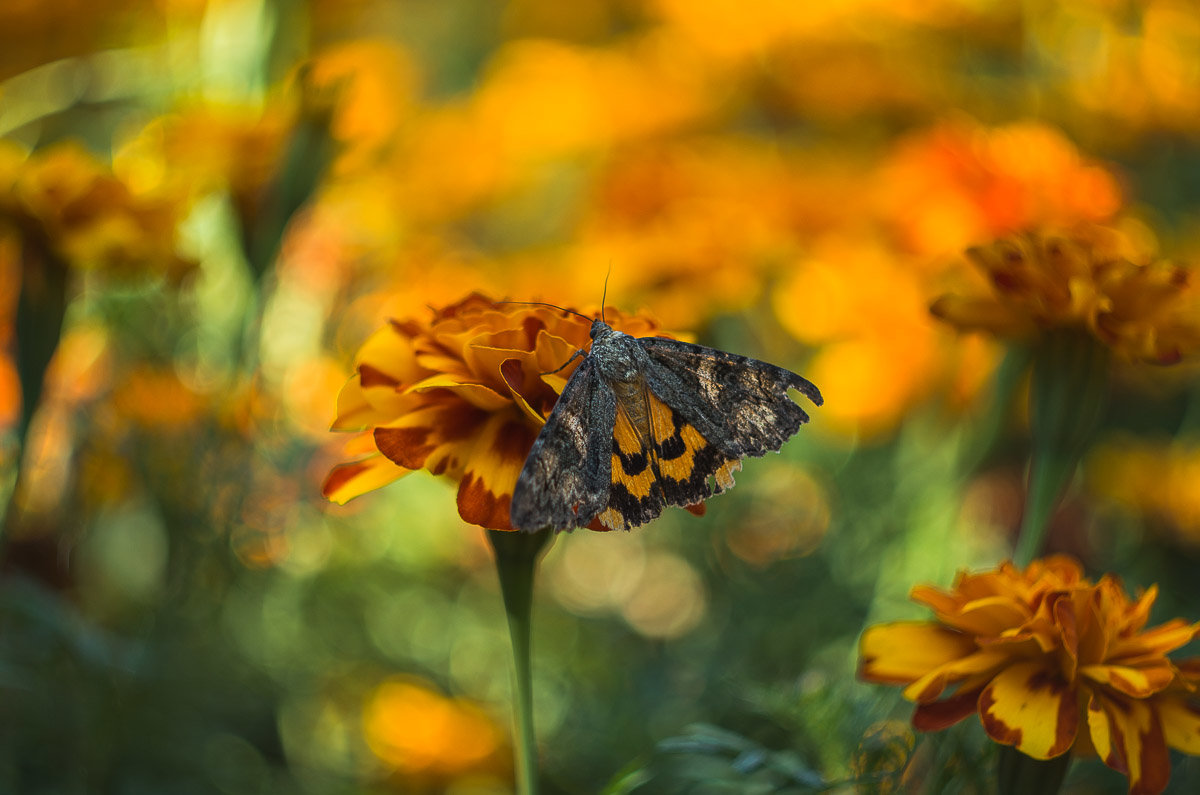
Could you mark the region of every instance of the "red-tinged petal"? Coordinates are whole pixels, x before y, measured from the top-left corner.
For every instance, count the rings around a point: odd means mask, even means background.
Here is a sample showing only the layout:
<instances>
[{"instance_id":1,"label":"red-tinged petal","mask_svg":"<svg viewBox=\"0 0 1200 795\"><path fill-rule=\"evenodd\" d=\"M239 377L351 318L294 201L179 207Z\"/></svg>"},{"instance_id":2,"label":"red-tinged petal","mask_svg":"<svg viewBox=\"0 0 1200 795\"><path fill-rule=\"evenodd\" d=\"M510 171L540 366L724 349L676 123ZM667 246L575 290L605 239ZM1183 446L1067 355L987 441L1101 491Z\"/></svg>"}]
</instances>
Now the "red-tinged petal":
<instances>
[{"instance_id":1,"label":"red-tinged petal","mask_svg":"<svg viewBox=\"0 0 1200 795\"><path fill-rule=\"evenodd\" d=\"M508 397L500 394L490 387L479 383L463 382L459 377L443 374L438 374L421 380L406 389L404 393L420 393L438 389L444 389L456 395L477 408L490 412L506 408L509 403Z\"/></svg>"},{"instance_id":2,"label":"red-tinged petal","mask_svg":"<svg viewBox=\"0 0 1200 795\"><path fill-rule=\"evenodd\" d=\"M372 378L382 382L389 381L394 384L402 384L416 380L428 372L418 368L415 356L416 352L411 338L412 334L417 332L417 328L408 328L407 333L403 327L395 324L390 324L373 333L363 344L356 356L356 364L359 370L367 369L373 374Z\"/></svg>"},{"instance_id":3,"label":"red-tinged petal","mask_svg":"<svg viewBox=\"0 0 1200 795\"><path fill-rule=\"evenodd\" d=\"M907 684L948 663L966 656L975 651L975 645L970 637L928 622L897 622L871 626L862 633L859 646L860 659L858 677L868 681L892 684Z\"/></svg>"},{"instance_id":4,"label":"red-tinged petal","mask_svg":"<svg viewBox=\"0 0 1200 795\"><path fill-rule=\"evenodd\" d=\"M1020 626L1030 618L1028 611L1007 596L995 596L971 601L963 605L958 615L949 615L942 618L944 622L954 627L973 634L988 636L996 636L1006 631Z\"/></svg>"},{"instance_id":5,"label":"red-tinged petal","mask_svg":"<svg viewBox=\"0 0 1200 795\"><path fill-rule=\"evenodd\" d=\"M492 415L477 435L475 445L469 454L467 469L460 484L457 501L460 515L464 521L487 528L501 530L512 530L509 514L514 487L535 437L533 429L511 413Z\"/></svg>"},{"instance_id":6,"label":"red-tinged petal","mask_svg":"<svg viewBox=\"0 0 1200 795\"><path fill-rule=\"evenodd\" d=\"M914 728L925 732L939 731L955 724L978 710L978 700L982 688L956 691L950 698L918 705L914 712L912 720Z\"/></svg>"},{"instance_id":7,"label":"red-tinged petal","mask_svg":"<svg viewBox=\"0 0 1200 795\"><path fill-rule=\"evenodd\" d=\"M357 382L360 395L358 399L366 403L371 413L368 423L373 424L384 421L404 412L411 404L411 398L406 398L401 391L401 383L366 363L359 365L357 378L351 384ZM342 410L341 396L339 396L339 415Z\"/></svg>"},{"instance_id":8,"label":"red-tinged petal","mask_svg":"<svg viewBox=\"0 0 1200 795\"><path fill-rule=\"evenodd\" d=\"M521 362L523 370L527 370L529 379L536 379L537 371L534 364L534 355L531 350L496 347L472 343L463 353L471 372L481 375L488 383L494 383L498 386L502 383L501 366L505 361L516 360Z\"/></svg>"},{"instance_id":9,"label":"red-tinged petal","mask_svg":"<svg viewBox=\"0 0 1200 795\"><path fill-rule=\"evenodd\" d=\"M360 461L335 466L327 476L322 486L322 493L328 499L339 504L344 504L351 499L389 484L412 471L398 466L383 456L378 454Z\"/></svg>"},{"instance_id":10,"label":"red-tinged petal","mask_svg":"<svg viewBox=\"0 0 1200 795\"><path fill-rule=\"evenodd\" d=\"M1127 630L1140 630L1148 621L1152 605L1156 600L1159 587L1155 584L1149 587L1139 598L1130 611L1126 621Z\"/></svg>"},{"instance_id":11,"label":"red-tinged petal","mask_svg":"<svg viewBox=\"0 0 1200 795\"><path fill-rule=\"evenodd\" d=\"M1118 638L1110 644L1109 660L1148 656L1159 656L1184 646L1200 634L1200 623L1191 624L1181 619L1174 619L1159 626L1126 638Z\"/></svg>"},{"instance_id":12,"label":"red-tinged petal","mask_svg":"<svg viewBox=\"0 0 1200 795\"><path fill-rule=\"evenodd\" d=\"M383 454L396 463L409 469L428 468L433 474L458 473L469 450L459 449L472 443L472 437L489 417L486 413L463 401L454 400L437 402L407 413L391 424L374 429L375 444Z\"/></svg>"},{"instance_id":13,"label":"red-tinged petal","mask_svg":"<svg viewBox=\"0 0 1200 795\"><path fill-rule=\"evenodd\" d=\"M1140 668L1112 665L1088 665L1079 667L1079 674L1098 684L1102 684L1135 698L1145 698L1167 687L1175 679L1175 671L1163 657L1157 665Z\"/></svg>"},{"instance_id":14,"label":"red-tinged petal","mask_svg":"<svg viewBox=\"0 0 1200 795\"><path fill-rule=\"evenodd\" d=\"M1094 746L1106 765L1128 776L1130 795L1156 795L1166 788L1170 773L1169 755L1162 725L1151 703L1134 699L1115 699L1096 692L1088 706L1088 720Z\"/></svg>"},{"instance_id":15,"label":"red-tinged petal","mask_svg":"<svg viewBox=\"0 0 1200 795\"><path fill-rule=\"evenodd\" d=\"M1027 658L1059 648L1057 637L1041 628L1027 626L1019 629L1007 631L998 637L984 638L978 638L979 645L983 648L1003 650L1012 658Z\"/></svg>"},{"instance_id":16,"label":"red-tinged petal","mask_svg":"<svg viewBox=\"0 0 1200 795\"><path fill-rule=\"evenodd\" d=\"M522 390L522 383L524 376L524 371L522 363L515 359L511 359L501 364L500 369L501 375L508 387L512 399L522 414L539 426L545 423L545 416L531 405Z\"/></svg>"},{"instance_id":17,"label":"red-tinged petal","mask_svg":"<svg viewBox=\"0 0 1200 795\"><path fill-rule=\"evenodd\" d=\"M1011 657L1007 652L985 651L977 651L972 654L946 664L915 681L904 690L903 695L910 700L920 703L926 703L938 698L950 686L970 677L978 677L991 673L1003 666Z\"/></svg>"},{"instance_id":18,"label":"red-tinged petal","mask_svg":"<svg viewBox=\"0 0 1200 795\"><path fill-rule=\"evenodd\" d=\"M1076 615L1074 600L1061 596L1052 603L1051 611L1054 618L1054 623L1058 628L1060 640L1064 651L1070 656L1073 665L1078 662L1079 628ZM1073 675L1073 670L1067 675Z\"/></svg>"},{"instance_id":19,"label":"red-tinged petal","mask_svg":"<svg viewBox=\"0 0 1200 795\"><path fill-rule=\"evenodd\" d=\"M1192 755L1200 755L1200 703L1193 702L1194 695L1181 693L1177 695L1166 695L1155 699L1155 705L1163 728L1165 740L1168 746Z\"/></svg>"},{"instance_id":20,"label":"red-tinged petal","mask_svg":"<svg viewBox=\"0 0 1200 795\"><path fill-rule=\"evenodd\" d=\"M1074 692L1058 674L1037 660L1013 665L999 672L979 696L979 710L985 730L997 742L1015 746L1026 755L1039 759L1048 759L1066 752L1074 741L1080 719Z\"/></svg>"}]
</instances>

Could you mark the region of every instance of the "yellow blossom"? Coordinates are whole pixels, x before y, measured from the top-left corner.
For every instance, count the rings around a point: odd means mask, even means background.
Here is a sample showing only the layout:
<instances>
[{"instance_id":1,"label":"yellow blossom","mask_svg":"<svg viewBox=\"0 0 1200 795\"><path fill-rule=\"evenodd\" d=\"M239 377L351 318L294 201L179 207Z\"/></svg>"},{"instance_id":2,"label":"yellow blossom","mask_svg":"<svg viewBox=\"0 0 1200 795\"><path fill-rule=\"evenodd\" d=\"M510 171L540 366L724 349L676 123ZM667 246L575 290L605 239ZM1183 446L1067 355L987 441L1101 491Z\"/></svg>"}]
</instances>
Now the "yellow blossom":
<instances>
[{"instance_id":1,"label":"yellow blossom","mask_svg":"<svg viewBox=\"0 0 1200 795\"><path fill-rule=\"evenodd\" d=\"M190 265L175 253L175 229L181 209L177 203L135 193L105 165L77 143L62 143L45 148L25 157L14 147L0 144L0 232L7 230L28 245L44 250L74 268L97 271L110 276L126 277L156 271L179 277Z\"/></svg>"},{"instance_id":2,"label":"yellow blossom","mask_svg":"<svg viewBox=\"0 0 1200 795\"><path fill-rule=\"evenodd\" d=\"M1063 328L1084 330L1128 359L1170 364L1200 347L1200 296L1190 269L1145 256L1126 235L1113 228L1088 225L1063 233L1031 233L1002 239L990 245L970 249L966 255L985 275L995 291L990 297L943 296L932 305L932 313L962 330L990 332L1002 337L1028 338L1042 331Z\"/></svg>"},{"instance_id":3,"label":"yellow blossom","mask_svg":"<svg viewBox=\"0 0 1200 795\"><path fill-rule=\"evenodd\" d=\"M1094 583L1086 578L1078 561L1060 556L1038 560L1022 571L1008 563L986 573L961 573L950 591L917 585L911 597L934 610L935 622L904 621L868 627L860 640L860 679L905 686L904 696L917 704L912 723L923 732L943 729L977 712L988 736L1035 759L1049 759L1070 751L1078 755L1097 753L1106 764L1128 776L1130 792L1148 795L1164 790L1169 776L1168 746L1189 753L1200 753L1200 708L1193 703L1194 681L1165 655L1193 640L1200 628L1179 618L1145 630L1157 590L1156 586L1131 599L1116 578L1109 574Z\"/></svg>"}]
</instances>

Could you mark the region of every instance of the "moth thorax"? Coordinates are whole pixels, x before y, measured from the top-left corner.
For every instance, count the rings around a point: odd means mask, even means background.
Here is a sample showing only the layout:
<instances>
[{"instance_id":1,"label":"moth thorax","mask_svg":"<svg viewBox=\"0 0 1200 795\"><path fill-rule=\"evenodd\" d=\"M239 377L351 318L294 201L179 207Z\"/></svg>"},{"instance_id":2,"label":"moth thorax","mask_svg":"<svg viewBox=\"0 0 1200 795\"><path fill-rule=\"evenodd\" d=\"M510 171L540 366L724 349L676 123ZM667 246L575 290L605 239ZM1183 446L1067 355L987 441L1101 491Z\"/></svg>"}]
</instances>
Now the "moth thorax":
<instances>
[{"instance_id":1,"label":"moth thorax","mask_svg":"<svg viewBox=\"0 0 1200 795\"><path fill-rule=\"evenodd\" d=\"M631 424L642 437L649 438L649 409L645 385L641 378L633 381L622 381L611 383L621 411L625 413Z\"/></svg>"},{"instance_id":2,"label":"moth thorax","mask_svg":"<svg viewBox=\"0 0 1200 795\"><path fill-rule=\"evenodd\" d=\"M636 339L623 333L606 329L605 333L596 338L590 353L597 368L606 381L632 383L641 381L642 368L638 366L638 356L641 352Z\"/></svg>"}]
</instances>

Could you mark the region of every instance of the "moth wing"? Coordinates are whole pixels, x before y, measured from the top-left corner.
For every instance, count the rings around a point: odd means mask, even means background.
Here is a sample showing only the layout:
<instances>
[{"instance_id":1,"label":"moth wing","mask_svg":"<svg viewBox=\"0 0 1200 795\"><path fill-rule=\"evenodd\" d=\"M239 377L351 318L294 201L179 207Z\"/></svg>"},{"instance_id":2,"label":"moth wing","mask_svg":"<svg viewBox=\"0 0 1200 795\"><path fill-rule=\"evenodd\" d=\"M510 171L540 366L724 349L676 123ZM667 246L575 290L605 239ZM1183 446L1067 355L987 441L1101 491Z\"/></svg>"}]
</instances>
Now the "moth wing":
<instances>
[{"instance_id":1,"label":"moth wing","mask_svg":"<svg viewBox=\"0 0 1200 795\"><path fill-rule=\"evenodd\" d=\"M612 439L617 401L612 390L599 375L590 358L585 358L572 375L532 447L516 483L510 510L510 521L515 528L532 532L544 529L564 530L587 525L607 504L610 483Z\"/></svg>"},{"instance_id":2,"label":"moth wing","mask_svg":"<svg viewBox=\"0 0 1200 795\"><path fill-rule=\"evenodd\" d=\"M786 369L755 359L685 342L654 337L638 339L650 360L646 375L648 386L657 398L728 460L763 455L769 451L776 451L810 419L807 414L788 394L794 388L817 405L824 403L819 390L808 380Z\"/></svg>"},{"instance_id":3,"label":"moth wing","mask_svg":"<svg viewBox=\"0 0 1200 795\"><path fill-rule=\"evenodd\" d=\"M639 410L620 405L619 400L611 438L611 482L606 508L599 515L600 524L613 530L629 529L646 523L659 516L666 503L657 472L656 454L658 449L652 438L646 438L631 419L631 415L641 415ZM650 394L644 394L643 398L650 399Z\"/></svg>"}]
</instances>

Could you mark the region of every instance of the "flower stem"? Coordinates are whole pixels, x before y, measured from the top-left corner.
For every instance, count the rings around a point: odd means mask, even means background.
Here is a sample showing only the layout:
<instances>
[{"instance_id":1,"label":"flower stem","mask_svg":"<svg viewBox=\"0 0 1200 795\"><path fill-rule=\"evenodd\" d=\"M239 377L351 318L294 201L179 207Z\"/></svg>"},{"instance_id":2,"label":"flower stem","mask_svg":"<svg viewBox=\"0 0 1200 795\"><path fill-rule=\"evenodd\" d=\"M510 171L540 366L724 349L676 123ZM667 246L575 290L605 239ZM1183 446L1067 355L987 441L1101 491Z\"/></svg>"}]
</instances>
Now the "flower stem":
<instances>
[{"instance_id":1,"label":"flower stem","mask_svg":"<svg viewBox=\"0 0 1200 795\"><path fill-rule=\"evenodd\" d=\"M518 793L522 795L536 795L538 788L538 766L536 736L534 731L531 662L531 619L534 579L538 558L552 535L548 530L532 534L519 532L488 530L488 538L494 553L508 623L513 656L515 740L514 752Z\"/></svg>"},{"instance_id":2,"label":"flower stem","mask_svg":"<svg viewBox=\"0 0 1200 795\"><path fill-rule=\"evenodd\" d=\"M1012 746L1000 746L997 770L998 776L998 792L1002 795L1054 795L1058 793L1069 769L1071 761L1071 753L1065 753L1047 760L1040 760L1027 756Z\"/></svg>"},{"instance_id":3,"label":"flower stem","mask_svg":"<svg viewBox=\"0 0 1200 795\"><path fill-rule=\"evenodd\" d=\"M1061 493L1070 481L1075 471L1077 460L1069 457L1043 454L1034 454L1030 467L1028 492L1019 535L1013 559L1016 566L1023 569L1029 565L1042 551L1051 516Z\"/></svg>"},{"instance_id":4,"label":"flower stem","mask_svg":"<svg viewBox=\"0 0 1200 795\"><path fill-rule=\"evenodd\" d=\"M1027 501L1014 559L1016 566L1025 567L1042 552L1050 517L1061 494L1073 476L1079 461L1086 451L1100 419L1106 398L1109 367L1109 350L1090 335L1076 331L1061 331L1047 334L1034 353L1030 401L1030 423L1033 437Z\"/></svg>"}]
</instances>

